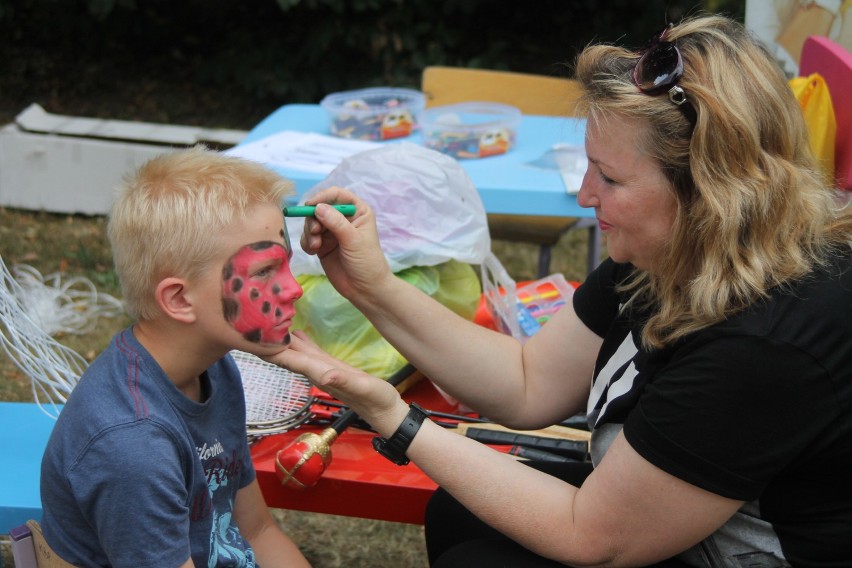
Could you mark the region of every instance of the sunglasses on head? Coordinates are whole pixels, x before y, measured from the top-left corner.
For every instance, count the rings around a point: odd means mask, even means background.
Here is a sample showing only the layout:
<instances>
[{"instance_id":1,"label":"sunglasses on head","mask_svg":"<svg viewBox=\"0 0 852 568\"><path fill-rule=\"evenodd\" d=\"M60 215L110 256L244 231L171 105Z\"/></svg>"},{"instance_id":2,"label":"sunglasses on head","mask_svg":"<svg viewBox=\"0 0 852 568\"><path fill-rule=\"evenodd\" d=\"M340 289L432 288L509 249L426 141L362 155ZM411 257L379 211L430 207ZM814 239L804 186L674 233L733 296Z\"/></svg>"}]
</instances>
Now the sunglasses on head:
<instances>
[{"instance_id":1,"label":"sunglasses on head","mask_svg":"<svg viewBox=\"0 0 852 568\"><path fill-rule=\"evenodd\" d=\"M697 116L694 108L688 100L684 90L677 84L683 75L684 69L683 61L680 51L674 43L665 39L668 32L673 26L670 24L654 36L648 46L642 51L639 59L633 69L632 74L632 81L640 91L650 96L655 96L667 93L670 101L678 106L693 126L696 122Z\"/></svg>"}]
</instances>

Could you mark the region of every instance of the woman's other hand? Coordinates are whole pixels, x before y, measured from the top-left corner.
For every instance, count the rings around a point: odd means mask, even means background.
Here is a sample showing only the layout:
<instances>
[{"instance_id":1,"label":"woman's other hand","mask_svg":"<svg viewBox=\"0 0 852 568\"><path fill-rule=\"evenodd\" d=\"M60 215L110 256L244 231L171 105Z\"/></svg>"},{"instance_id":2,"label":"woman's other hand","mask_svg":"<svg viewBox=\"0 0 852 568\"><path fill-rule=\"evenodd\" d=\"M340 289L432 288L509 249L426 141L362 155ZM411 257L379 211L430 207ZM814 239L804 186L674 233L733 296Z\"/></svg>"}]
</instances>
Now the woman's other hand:
<instances>
[{"instance_id":1,"label":"woman's other hand","mask_svg":"<svg viewBox=\"0 0 852 568\"><path fill-rule=\"evenodd\" d=\"M372 376L329 355L309 339L301 330L292 332L290 348L271 356L265 357L267 361L306 376L314 385L330 394L347 405L385 437L390 437L404 419L409 409L394 386L384 380Z\"/></svg>"}]
</instances>

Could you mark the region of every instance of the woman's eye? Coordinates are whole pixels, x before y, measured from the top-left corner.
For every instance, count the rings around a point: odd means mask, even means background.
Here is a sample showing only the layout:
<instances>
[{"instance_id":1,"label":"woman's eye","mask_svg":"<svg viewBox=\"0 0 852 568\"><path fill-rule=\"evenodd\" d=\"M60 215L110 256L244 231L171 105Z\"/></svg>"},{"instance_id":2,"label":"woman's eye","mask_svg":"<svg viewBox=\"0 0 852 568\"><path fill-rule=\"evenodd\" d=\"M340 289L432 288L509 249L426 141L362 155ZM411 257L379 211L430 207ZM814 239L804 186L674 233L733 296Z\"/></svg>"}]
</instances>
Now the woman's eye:
<instances>
[{"instance_id":1,"label":"woman's eye","mask_svg":"<svg viewBox=\"0 0 852 568\"><path fill-rule=\"evenodd\" d=\"M615 180L607 176L603 173L602 169L598 163L590 160L589 170L591 171L593 169L600 180L604 183L608 185L612 185L616 184Z\"/></svg>"}]
</instances>

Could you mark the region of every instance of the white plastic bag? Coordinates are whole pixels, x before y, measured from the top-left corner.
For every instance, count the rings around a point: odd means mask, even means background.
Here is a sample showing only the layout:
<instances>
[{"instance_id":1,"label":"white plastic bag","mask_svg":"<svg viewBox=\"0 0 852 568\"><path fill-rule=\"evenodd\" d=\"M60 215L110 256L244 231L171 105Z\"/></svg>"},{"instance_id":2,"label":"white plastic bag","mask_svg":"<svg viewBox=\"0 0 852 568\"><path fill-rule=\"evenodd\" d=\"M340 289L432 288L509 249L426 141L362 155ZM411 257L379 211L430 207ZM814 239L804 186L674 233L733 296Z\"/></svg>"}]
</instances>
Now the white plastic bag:
<instances>
[{"instance_id":1,"label":"white plastic bag","mask_svg":"<svg viewBox=\"0 0 852 568\"><path fill-rule=\"evenodd\" d=\"M462 167L454 158L409 142L401 142L362 152L346 159L325 179L306 193L305 199L322 189L334 186L344 187L357 194L372 207L375 213L381 245L393 272L416 266L433 266L452 260L479 265L489 252L491 245L485 210L478 192ZM324 274L318 259L305 253L295 245L291 268L294 274ZM288 217L287 222L291 242L298 243L301 236L304 219Z\"/></svg>"}]
</instances>

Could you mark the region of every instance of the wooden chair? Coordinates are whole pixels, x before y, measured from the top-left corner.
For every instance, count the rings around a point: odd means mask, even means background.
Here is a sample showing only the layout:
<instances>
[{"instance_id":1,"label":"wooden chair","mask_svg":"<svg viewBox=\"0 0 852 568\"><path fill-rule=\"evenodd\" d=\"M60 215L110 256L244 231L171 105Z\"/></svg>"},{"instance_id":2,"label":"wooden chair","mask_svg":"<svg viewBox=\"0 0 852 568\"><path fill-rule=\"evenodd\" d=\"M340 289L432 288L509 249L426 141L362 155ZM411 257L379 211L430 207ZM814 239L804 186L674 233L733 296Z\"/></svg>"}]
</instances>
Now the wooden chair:
<instances>
[{"instance_id":1,"label":"wooden chair","mask_svg":"<svg viewBox=\"0 0 852 568\"><path fill-rule=\"evenodd\" d=\"M44 539L39 523L33 520L29 520L27 524L32 534L34 550L38 568L73 568L73 565L65 561L56 554Z\"/></svg>"},{"instance_id":2,"label":"wooden chair","mask_svg":"<svg viewBox=\"0 0 852 568\"><path fill-rule=\"evenodd\" d=\"M813 73L818 73L824 78L831 96L837 127L835 147L835 172L837 188L852 192L852 103L852 54L841 45L825 37L819 36L809 36L805 41L802 51L799 72L800 76L807 76Z\"/></svg>"},{"instance_id":3,"label":"wooden chair","mask_svg":"<svg viewBox=\"0 0 852 568\"><path fill-rule=\"evenodd\" d=\"M451 67L431 66L425 68L422 75L421 88L425 95L427 108L469 101L487 101L513 105L526 115L573 116L575 103L580 94L580 89L576 81L569 79L522 73ZM570 218L555 216L533 216L488 214L488 223L492 238L533 243L539 245L538 277L542 278L550 273L551 249L566 232L573 229L588 228L590 241L588 270L592 269L599 263L600 239L595 226L586 219Z\"/></svg>"}]
</instances>

